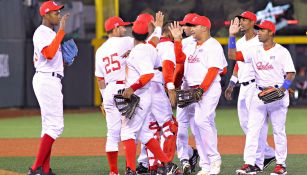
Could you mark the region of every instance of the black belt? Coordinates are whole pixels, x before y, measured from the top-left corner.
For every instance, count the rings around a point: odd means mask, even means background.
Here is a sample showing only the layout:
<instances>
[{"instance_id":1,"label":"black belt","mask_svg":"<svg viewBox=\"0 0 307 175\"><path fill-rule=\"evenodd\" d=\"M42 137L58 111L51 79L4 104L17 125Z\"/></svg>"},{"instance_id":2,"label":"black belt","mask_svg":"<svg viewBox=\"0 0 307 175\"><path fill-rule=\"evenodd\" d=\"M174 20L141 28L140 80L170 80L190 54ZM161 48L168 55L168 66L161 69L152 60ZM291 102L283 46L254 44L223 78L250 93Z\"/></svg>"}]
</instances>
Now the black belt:
<instances>
[{"instance_id":1,"label":"black belt","mask_svg":"<svg viewBox=\"0 0 307 175\"><path fill-rule=\"evenodd\" d=\"M154 70L158 70L162 72L162 67L158 67L154 68Z\"/></svg>"},{"instance_id":2,"label":"black belt","mask_svg":"<svg viewBox=\"0 0 307 175\"><path fill-rule=\"evenodd\" d=\"M244 86L246 86L256 81L254 80L256 79L252 79L252 80L245 82L240 83Z\"/></svg>"},{"instance_id":3,"label":"black belt","mask_svg":"<svg viewBox=\"0 0 307 175\"><path fill-rule=\"evenodd\" d=\"M256 87L260 90L262 91L263 90L267 89L269 87L261 87L257 85ZM274 85L275 88L279 88L279 86L278 85Z\"/></svg>"},{"instance_id":4,"label":"black belt","mask_svg":"<svg viewBox=\"0 0 307 175\"><path fill-rule=\"evenodd\" d=\"M36 71L36 73L50 73L52 77L53 76L59 78L61 81L64 77L62 75L55 72L44 72Z\"/></svg>"}]
</instances>

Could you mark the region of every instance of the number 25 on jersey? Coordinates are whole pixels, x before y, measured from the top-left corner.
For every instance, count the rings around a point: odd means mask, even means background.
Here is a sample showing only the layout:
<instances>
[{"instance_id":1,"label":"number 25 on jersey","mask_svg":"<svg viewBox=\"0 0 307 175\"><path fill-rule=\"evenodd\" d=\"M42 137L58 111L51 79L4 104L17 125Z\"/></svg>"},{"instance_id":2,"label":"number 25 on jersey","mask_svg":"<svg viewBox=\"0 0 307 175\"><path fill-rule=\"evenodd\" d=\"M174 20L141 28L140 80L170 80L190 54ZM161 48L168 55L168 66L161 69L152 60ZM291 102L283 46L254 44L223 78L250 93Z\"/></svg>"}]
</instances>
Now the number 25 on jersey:
<instances>
[{"instance_id":1,"label":"number 25 on jersey","mask_svg":"<svg viewBox=\"0 0 307 175\"><path fill-rule=\"evenodd\" d=\"M113 54L109 57L105 57L104 56L103 61L105 64L105 68L106 74L108 74L112 72L113 71L120 70L121 66L119 61L117 60L118 56L118 55L119 54L115 53Z\"/></svg>"}]
</instances>

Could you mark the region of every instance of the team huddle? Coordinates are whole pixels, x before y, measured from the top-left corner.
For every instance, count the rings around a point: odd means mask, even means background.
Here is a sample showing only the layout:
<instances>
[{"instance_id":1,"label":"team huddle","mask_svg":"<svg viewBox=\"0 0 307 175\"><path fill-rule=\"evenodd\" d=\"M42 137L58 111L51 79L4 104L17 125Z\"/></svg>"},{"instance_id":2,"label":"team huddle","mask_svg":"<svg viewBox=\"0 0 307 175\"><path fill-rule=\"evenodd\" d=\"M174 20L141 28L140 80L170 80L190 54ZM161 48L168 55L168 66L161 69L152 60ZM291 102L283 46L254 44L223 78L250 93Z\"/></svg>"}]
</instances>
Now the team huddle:
<instances>
[{"instance_id":1,"label":"team huddle","mask_svg":"<svg viewBox=\"0 0 307 175\"><path fill-rule=\"evenodd\" d=\"M117 17L112 17L106 20L105 25L109 38L96 52L96 74L103 99L102 110L105 110L108 130L106 150L110 167L110 174L118 174L117 163L118 142L122 140L126 153L126 174L191 174L194 170L197 163L201 169L197 175L219 174L222 161L217 148L217 130L215 126L215 110L222 92L220 82L221 78L227 71L227 63L221 44L210 35L211 22L207 17L192 13L187 14L181 22L163 23L163 14L158 12L155 19L152 15L146 13L140 14L133 23L132 30L132 37L125 36L125 26L130 24ZM246 136L246 145L244 151L244 165L235 172L239 174L256 174L268 166L272 161L276 161L276 166L272 174L287 174L285 162L287 151L285 132L285 120L289 99L287 91L295 75L295 71L290 54L284 47L273 42L275 25L267 20L256 26L256 15L247 11L238 16L232 21L229 31L230 35L228 57L237 61L230 83L225 93L226 99L230 100L234 85L239 82L241 86L238 104L238 112L241 126ZM113 95L120 95L126 99L125 107L132 103L132 112L121 112L117 110L119 106ZM274 130L275 150L267 144L268 119L270 119ZM196 150L188 145L188 129L190 125L195 140ZM142 145L137 168L136 163L136 145L140 141ZM235 35L241 30L245 35L236 43ZM181 166L172 163L176 152L177 151ZM173 116L171 106L175 106L178 101L177 116ZM135 104L131 94L137 95L140 99ZM182 39L183 31L187 37ZM254 28L258 30L258 38Z\"/></svg>"},{"instance_id":2,"label":"team huddle","mask_svg":"<svg viewBox=\"0 0 307 175\"><path fill-rule=\"evenodd\" d=\"M164 15L159 11L155 17L147 13L140 14L132 24L132 38L126 35L126 27L131 24L116 16L108 18L105 22L105 29L109 38L100 46L95 55L95 73L103 101L101 109L106 117L107 129L107 140L105 148L110 170L109 175L118 175L118 160L119 142L123 143L125 151L126 163L125 175L156 174L161 175L190 174L194 172L198 175L213 175L220 174L222 162L221 156L218 150L217 131L215 124L215 111L222 93L221 82L221 77L227 73L227 63L222 46L210 33L211 23L209 18L195 13L186 14L182 21L164 22ZM246 135L246 141L244 151L244 165L234 172L239 175L254 174L261 172L271 163L275 161L276 165L271 175L287 174L286 166L287 142L285 127L286 115L289 103L289 95L288 90L295 76L295 70L291 56L287 49L273 41L276 30L273 23L266 21L256 24L257 18L252 12L246 11L236 17L231 23L229 30L228 59L237 61L229 84L224 95L227 100L231 100L234 86L239 82L240 90L237 107L241 127ZM50 112L48 106L50 102L40 101L37 93L42 113L42 118L48 118L54 114L58 116L57 121L49 125L47 120L43 125L42 138L39 152L36 162L29 170L29 175L40 174L54 175L50 168L50 157L51 147L56 138L63 132L63 111ZM51 59L43 60L50 45L54 45L55 41L61 40L64 34L66 16L61 21L60 34L53 33L53 40L38 48L35 55L41 55L40 60L46 67ZM275 144L275 150L267 144L267 136L269 120L272 125ZM55 66L51 65L52 69L45 69L50 75L44 72L35 74L36 79L40 74L53 77L58 82ZM196 149L188 144L188 130L189 126L195 140ZM48 10L57 11L64 7L51 4ZM56 100L63 110L61 92ZM137 159L137 143L141 142L141 152ZM236 42L236 33L243 32L244 36ZM58 55L52 57L62 58L61 50L56 44ZM180 166L173 163L176 153L180 162ZM176 117L172 114L172 107L177 107ZM45 21L50 19L46 18L45 11L42 15ZM36 91L40 92L40 87L36 86ZM35 64L38 72L40 65ZM63 78L63 68L60 71Z\"/></svg>"}]
</instances>

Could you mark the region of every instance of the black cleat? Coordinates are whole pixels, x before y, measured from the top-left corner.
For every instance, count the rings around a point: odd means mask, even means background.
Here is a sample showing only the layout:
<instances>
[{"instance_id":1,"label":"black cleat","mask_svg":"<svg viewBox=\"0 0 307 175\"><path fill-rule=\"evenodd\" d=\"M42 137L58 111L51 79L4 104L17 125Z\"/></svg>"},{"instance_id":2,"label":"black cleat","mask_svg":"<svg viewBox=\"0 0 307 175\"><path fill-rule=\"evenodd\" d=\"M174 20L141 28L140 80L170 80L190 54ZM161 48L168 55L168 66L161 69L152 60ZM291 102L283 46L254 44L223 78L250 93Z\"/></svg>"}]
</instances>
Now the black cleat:
<instances>
[{"instance_id":1,"label":"black cleat","mask_svg":"<svg viewBox=\"0 0 307 175\"><path fill-rule=\"evenodd\" d=\"M264 169L266 169L272 162L276 161L276 158L274 157L270 157L272 158L264 159L263 168Z\"/></svg>"},{"instance_id":2,"label":"black cleat","mask_svg":"<svg viewBox=\"0 0 307 175\"><path fill-rule=\"evenodd\" d=\"M191 168L191 172L195 172L195 169L199 161L199 155L197 149L193 149L193 154L191 158L190 157L189 161Z\"/></svg>"},{"instance_id":3,"label":"black cleat","mask_svg":"<svg viewBox=\"0 0 307 175\"><path fill-rule=\"evenodd\" d=\"M31 169L33 168L29 168L27 175L45 175L43 172L42 167L38 167L35 171L33 170Z\"/></svg>"},{"instance_id":4,"label":"black cleat","mask_svg":"<svg viewBox=\"0 0 307 175\"><path fill-rule=\"evenodd\" d=\"M170 162L168 163L167 163L163 166L158 168L157 173L159 175L176 175L179 170L178 166L175 164L171 162Z\"/></svg>"},{"instance_id":5,"label":"black cleat","mask_svg":"<svg viewBox=\"0 0 307 175\"><path fill-rule=\"evenodd\" d=\"M137 174L140 175L146 175L150 173L149 169L142 165L144 164L140 163L139 164L136 169Z\"/></svg>"},{"instance_id":6,"label":"black cleat","mask_svg":"<svg viewBox=\"0 0 307 175\"><path fill-rule=\"evenodd\" d=\"M236 174L239 175L253 175L257 174L257 170L256 170L255 166L250 165L248 164L244 164L240 169L236 170Z\"/></svg>"},{"instance_id":7,"label":"black cleat","mask_svg":"<svg viewBox=\"0 0 307 175\"><path fill-rule=\"evenodd\" d=\"M134 171L133 171L128 167L126 170L125 175L136 175L138 174Z\"/></svg>"}]
</instances>

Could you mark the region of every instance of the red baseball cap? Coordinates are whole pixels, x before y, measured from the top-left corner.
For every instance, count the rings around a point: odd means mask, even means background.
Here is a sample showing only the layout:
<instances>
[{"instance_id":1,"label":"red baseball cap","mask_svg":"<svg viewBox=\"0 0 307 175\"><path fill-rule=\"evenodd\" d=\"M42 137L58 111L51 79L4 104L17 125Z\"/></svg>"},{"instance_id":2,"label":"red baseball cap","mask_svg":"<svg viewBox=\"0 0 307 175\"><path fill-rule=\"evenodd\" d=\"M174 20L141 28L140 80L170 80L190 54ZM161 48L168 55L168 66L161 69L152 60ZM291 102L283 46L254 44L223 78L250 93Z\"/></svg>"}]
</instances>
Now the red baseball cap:
<instances>
[{"instance_id":1,"label":"red baseball cap","mask_svg":"<svg viewBox=\"0 0 307 175\"><path fill-rule=\"evenodd\" d=\"M241 14L235 17L238 17L239 19L242 18L248 19L255 22L256 24L257 20L257 17L254 13L249 11L246 11Z\"/></svg>"},{"instance_id":2,"label":"red baseball cap","mask_svg":"<svg viewBox=\"0 0 307 175\"><path fill-rule=\"evenodd\" d=\"M42 4L40 7L39 12L40 10L40 15L43 16L47 14L48 12L52 11L56 11L64 8L64 5L59 5L55 2L50 0L51 1L47 1L43 3Z\"/></svg>"},{"instance_id":3,"label":"red baseball cap","mask_svg":"<svg viewBox=\"0 0 307 175\"><path fill-rule=\"evenodd\" d=\"M130 22L125 22L119 17L116 16L108 18L105 22L105 29L107 32L119 26L125 26L131 24Z\"/></svg>"},{"instance_id":4,"label":"red baseball cap","mask_svg":"<svg viewBox=\"0 0 307 175\"><path fill-rule=\"evenodd\" d=\"M136 20L134 21L142 21L148 23L154 22L154 18L151 14L147 13L143 13L143 14L138 15Z\"/></svg>"},{"instance_id":5,"label":"red baseball cap","mask_svg":"<svg viewBox=\"0 0 307 175\"><path fill-rule=\"evenodd\" d=\"M199 25L207 27L210 29L211 27L211 23L209 19L205 16L195 16L189 24L195 25Z\"/></svg>"},{"instance_id":6,"label":"red baseball cap","mask_svg":"<svg viewBox=\"0 0 307 175\"><path fill-rule=\"evenodd\" d=\"M133 24L132 28L133 32L137 33L138 34L145 34L149 32L148 29L148 23L144 21L135 21Z\"/></svg>"},{"instance_id":7,"label":"red baseball cap","mask_svg":"<svg viewBox=\"0 0 307 175\"><path fill-rule=\"evenodd\" d=\"M186 14L183 20L178 23L181 25L185 25L186 23L190 23L192 21L194 17L199 16L198 14L194 13L189 13L187 14Z\"/></svg>"},{"instance_id":8,"label":"red baseball cap","mask_svg":"<svg viewBox=\"0 0 307 175\"><path fill-rule=\"evenodd\" d=\"M265 29L270 30L274 33L276 32L275 24L274 23L270 21L265 20L263 21L259 24L258 25L254 25L254 28L257 30L261 29Z\"/></svg>"}]
</instances>

